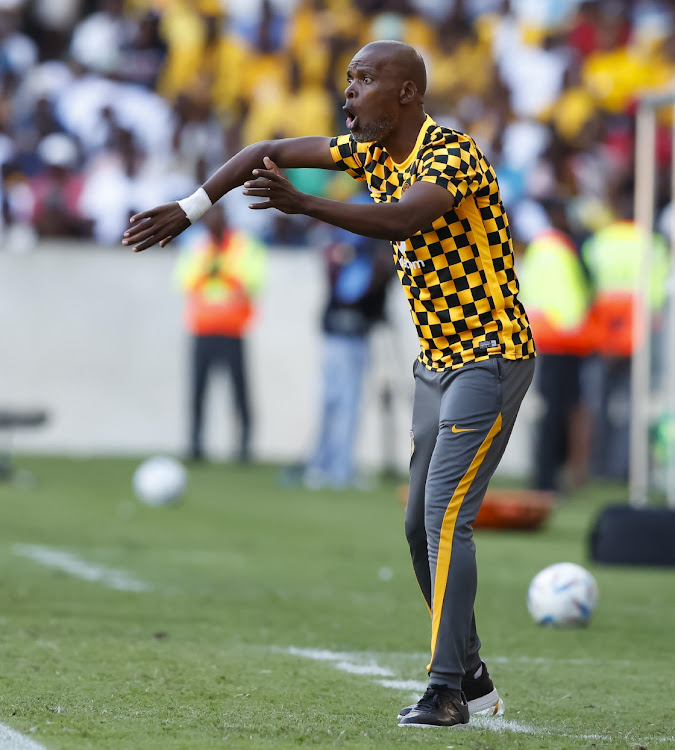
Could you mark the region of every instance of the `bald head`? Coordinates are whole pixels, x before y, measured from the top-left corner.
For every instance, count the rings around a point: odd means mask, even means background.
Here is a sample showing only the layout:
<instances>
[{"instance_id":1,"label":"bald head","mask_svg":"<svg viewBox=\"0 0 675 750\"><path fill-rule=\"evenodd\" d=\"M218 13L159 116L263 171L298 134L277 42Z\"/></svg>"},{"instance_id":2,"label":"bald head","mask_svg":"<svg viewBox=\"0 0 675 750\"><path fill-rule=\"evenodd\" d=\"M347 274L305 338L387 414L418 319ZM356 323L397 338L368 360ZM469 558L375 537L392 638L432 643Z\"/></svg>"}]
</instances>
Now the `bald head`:
<instances>
[{"instance_id":1,"label":"bald head","mask_svg":"<svg viewBox=\"0 0 675 750\"><path fill-rule=\"evenodd\" d=\"M408 149L408 136L416 136L425 118L423 99L426 86L426 73L424 63L418 52L412 46L396 41L377 41L367 45L357 52L351 61L347 71L348 86L345 90L346 102L343 108L347 115L346 124L356 142L371 142L378 141L396 148L396 141L402 141Z\"/></svg>"},{"instance_id":2,"label":"bald head","mask_svg":"<svg viewBox=\"0 0 675 750\"><path fill-rule=\"evenodd\" d=\"M365 53L378 64L392 69L399 78L401 83L409 80L414 83L420 98L424 97L427 81L425 64L419 52L413 47L403 42L392 40L378 40L365 45L354 58L355 60Z\"/></svg>"}]
</instances>

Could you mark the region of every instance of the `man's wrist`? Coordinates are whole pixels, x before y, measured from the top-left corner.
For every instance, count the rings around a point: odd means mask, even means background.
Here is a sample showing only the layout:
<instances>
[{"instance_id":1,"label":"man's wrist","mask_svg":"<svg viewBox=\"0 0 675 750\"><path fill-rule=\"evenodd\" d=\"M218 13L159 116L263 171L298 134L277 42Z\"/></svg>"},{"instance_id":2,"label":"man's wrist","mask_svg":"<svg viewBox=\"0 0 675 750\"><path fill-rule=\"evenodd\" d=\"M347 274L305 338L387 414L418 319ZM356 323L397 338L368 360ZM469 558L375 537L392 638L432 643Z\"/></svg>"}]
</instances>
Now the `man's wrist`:
<instances>
[{"instance_id":1,"label":"man's wrist","mask_svg":"<svg viewBox=\"0 0 675 750\"><path fill-rule=\"evenodd\" d=\"M319 219L323 218L319 215L321 212L321 199L317 199L316 196L309 194L303 194L303 207L301 212L305 215L311 218Z\"/></svg>"},{"instance_id":2,"label":"man's wrist","mask_svg":"<svg viewBox=\"0 0 675 750\"><path fill-rule=\"evenodd\" d=\"M192 225L203 216L213 205L208 195L202 186L195 193L181 200L177 201L179 206L183 210Z\"/></svg>"}]
</instances>

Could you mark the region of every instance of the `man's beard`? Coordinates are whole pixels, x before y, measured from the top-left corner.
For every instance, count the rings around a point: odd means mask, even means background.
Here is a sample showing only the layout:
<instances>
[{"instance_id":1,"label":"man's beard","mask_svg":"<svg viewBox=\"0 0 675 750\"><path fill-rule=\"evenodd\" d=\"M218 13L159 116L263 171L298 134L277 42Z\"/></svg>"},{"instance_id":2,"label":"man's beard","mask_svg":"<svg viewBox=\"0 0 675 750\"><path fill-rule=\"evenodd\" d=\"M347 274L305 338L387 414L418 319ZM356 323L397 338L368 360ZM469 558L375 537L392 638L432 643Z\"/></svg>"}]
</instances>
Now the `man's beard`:
<instances>
[{"instance_id":1,"label":"man's beard","mask_svg":"<svg viewBox=\"0 0 675 750\"><path fill-rule=\"evenodd\" d=\"M358 132L352 132L354 140L360 143L365 143L377 141L381 142L389 135L390 135L396 124L397 120L395 116L387 114L369 122L358 129Z\"/></svg>"}]
</instances>

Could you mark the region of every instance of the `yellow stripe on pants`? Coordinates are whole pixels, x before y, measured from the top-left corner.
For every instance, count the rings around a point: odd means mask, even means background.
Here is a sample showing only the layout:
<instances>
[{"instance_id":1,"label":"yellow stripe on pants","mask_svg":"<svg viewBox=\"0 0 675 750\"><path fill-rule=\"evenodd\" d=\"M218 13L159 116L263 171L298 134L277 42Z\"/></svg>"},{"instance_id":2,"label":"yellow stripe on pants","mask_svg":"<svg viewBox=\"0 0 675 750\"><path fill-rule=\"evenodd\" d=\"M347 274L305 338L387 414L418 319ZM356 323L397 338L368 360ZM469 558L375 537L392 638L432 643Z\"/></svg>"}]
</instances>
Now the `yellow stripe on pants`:
<instances>
[{"instance_id":1,"label":"yellow stripe on pants","mask_svg":"<svg viewBox=\"0 0 675 750\"><path fill-rule=\"evenodd\" d=\"M436 647L452 552L452 546L456 521L463 501L496 435L500 432L502 424L502 417L500 412L491 429L478 450L465 474L460 481L445 512L442 524L440 537L432 604L431 660L426 670L430 671Z\"/></svg>"}]
</instances>

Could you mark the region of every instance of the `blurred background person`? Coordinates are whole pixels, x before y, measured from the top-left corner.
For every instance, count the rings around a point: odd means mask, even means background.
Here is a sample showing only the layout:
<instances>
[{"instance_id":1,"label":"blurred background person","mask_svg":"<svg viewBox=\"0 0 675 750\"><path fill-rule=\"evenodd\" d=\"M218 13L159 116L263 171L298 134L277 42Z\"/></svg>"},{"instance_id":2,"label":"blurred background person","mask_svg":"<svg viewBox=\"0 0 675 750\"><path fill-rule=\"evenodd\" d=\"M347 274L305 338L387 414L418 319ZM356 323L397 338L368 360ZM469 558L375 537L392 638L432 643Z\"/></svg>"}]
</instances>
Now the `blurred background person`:
<instances>
[{"instance_id":1,"label":"blurred background person","mask_svg":"<svg viewBox=\"0 0 675 750\"><path fill-rule=\"evenodd\" d=\"M304 479L307 486L314 488L324 487L343 488L357 484L358 476L354 458L359 430L364 383L369 371L369 347L371 331L376 324L384 321L387 288L394 274L390 243L353 234L345 230L336 229L331 232L331 240L324 250L327 287L327 299L322 318L321 365L321 399L318 434L314 451L307 465ZM369 202L367 195L357 195L352 202Z\"/></svg>"},{"instance_id":2,"label":"blurred background person","mask_svg":"<svg viewBox=\"0 0 675 750\"><path fill-rule=\"evenodd\" d=\"M252 421L245 351L245 336L254 316L256 295L262 285L265 269L265 248L256 238L241 231L229 228L223 207L217 204L204 216L204 228L196 227L190 233L177 261L176 276L186 297L185 322L191 337L191 353L189 457L192 461L204 460L203 432L205 395L209 380L216 369L222 368L230 373L234 407L238 420L238 440L237 459L242 462L250 461Z\"/></svg>"},{"instance_id":3,"label":"blurred background person","mask_svg":"<svg viewBox=\"0 0 675 750\"><path fill-rule=\"evenodd\" d=\"M590 401L593 407L592 471L594 476L625 481L628 477L629 462L631 371L631 362L634 351L641 342L634 337L633 319L636 304L641 307L637 314L643 316L648 313L657 317L664 309L668 271L668 250L664 239L658 234L648 237L632 219L632 192L620 192L617 197L615 218L588 238L581 248L582 256L589 271L595 291L593 314L596 328L597 352L590 374L590 386L593 392ZM652 245L652 263L648 299L637 299L636 292L647 242ZM659 357L659 347L655 347L655 354Z\"/></svg>"},{"instance_id":4,"label":"blurred background person","mask_svg":"<svg viewBox=\"0 0 675 750\"><path fill-rule=\"evenodd\" d=\"M554 495L577 488L587 480L590 436L590 421L582 393L582 368L586 357L593 353L595 346L593 321L590 315L592 292L590 282L569 227L565 201L550 198L542 203L551 225L534 235L518 265L522 301L527 309L538 353L534 385L540 404L533 437L533 489Z\"/></svg>"},{"instance_id":5,"label":"blurred background person","mask_svg":"<svg viewBox=\"0 0 675 750\"><path fill-rule=\"evenodd\" d=\"M78 148L74 139L62 133L51 133L41 140L37 149L37 153L44 167L44 171L31 178L30 185L34 199L32 222L41 237L91 237L93 222L83 215L80 208L80 202L83 192L83 179L78 169Z\"/></svg>"}]
</instances>

